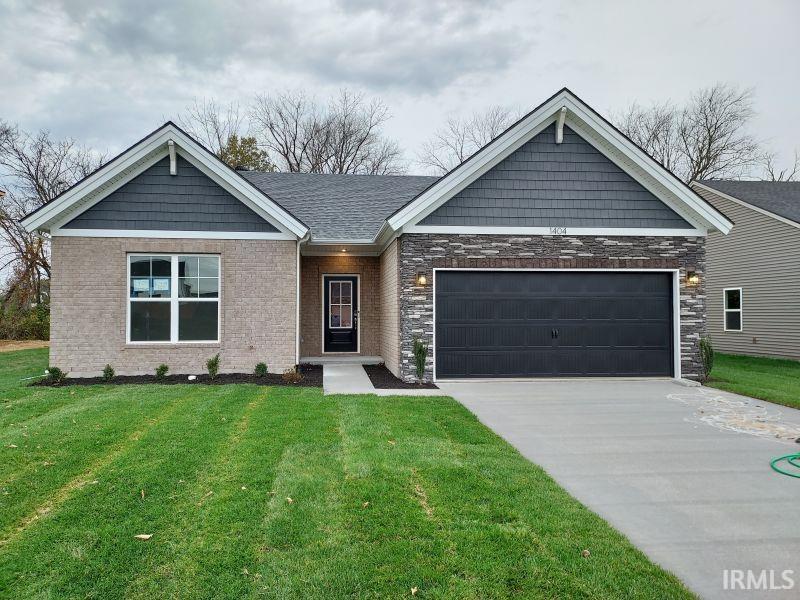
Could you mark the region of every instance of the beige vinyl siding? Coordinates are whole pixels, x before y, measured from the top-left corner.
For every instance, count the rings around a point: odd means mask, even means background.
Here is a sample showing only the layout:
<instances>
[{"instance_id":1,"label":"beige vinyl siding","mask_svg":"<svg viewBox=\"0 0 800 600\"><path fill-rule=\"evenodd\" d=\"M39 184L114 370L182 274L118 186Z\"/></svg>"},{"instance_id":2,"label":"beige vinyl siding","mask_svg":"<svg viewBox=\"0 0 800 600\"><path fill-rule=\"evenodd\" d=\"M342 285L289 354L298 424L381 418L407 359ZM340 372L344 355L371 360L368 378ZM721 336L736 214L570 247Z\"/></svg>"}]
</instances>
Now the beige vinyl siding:
<instances>
[{"instance_id":1,"label":"beige vinyl siding","mask_svg":"<svg viewBox=\"0 0 800 600\"><path fill-rule=\"evenodd\" d=\"M735 226L727 236L717 233L710 234L707 240L707 299L708 331L717 350L724 352L755 355L787 357L800 360L800 227L796 227L705 190L697 189L698 193L732 220ZM723 292L725 288L742 288L742 332L724 331Z\"/></svg>"},{"instance_id":2,"label":"beige vinyl siding","mask_svg":"<svg viewBox=\"0 0 800 600\"><path fill-rule=\"evenodd\" d=\"M398 241L394 240L385 250L380 257L380 285L381 307L381 355L388 370L399 377L400 358L399 310L398 265Z\"/></svg>"}]
</instances>

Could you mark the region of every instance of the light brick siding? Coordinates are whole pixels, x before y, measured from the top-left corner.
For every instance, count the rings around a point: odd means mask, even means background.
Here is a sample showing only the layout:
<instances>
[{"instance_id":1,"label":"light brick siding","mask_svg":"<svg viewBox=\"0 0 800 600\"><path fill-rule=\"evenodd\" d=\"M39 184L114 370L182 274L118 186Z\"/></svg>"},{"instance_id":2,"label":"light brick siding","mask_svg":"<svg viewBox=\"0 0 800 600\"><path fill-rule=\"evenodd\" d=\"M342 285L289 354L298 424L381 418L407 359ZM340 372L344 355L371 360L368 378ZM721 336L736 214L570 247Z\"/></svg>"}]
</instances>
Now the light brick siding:
<instances>
[{"instance_id":1,"label":"light brick siding","mask_svg":"<svg viewBox=\"0 0 800 600\"><path fill-rule=\"evenodd\" d=\"M206 360L219 351L221 358L221 372L251 372L257 362L265 361L272 372L277 372L295 365L296 242L290 241L258 240L209 240L55 237L52 244L51 363L76 375L99 374L108 362L121 374L152 373L158 364L165 362L173 373L204 373ZM214 253L221 255L221 344L126 345L127 256L129 252L174 254L185 253Z\"/></svg>"},{"instance_id":2,"label":"light brick siding","mask_svg":"<svg viewBox=\"0 0 800 600\"><path fill-rule=\"evenodd\" d=\"M400 376L407 381L415 379L412 349L414 335L431 344L425 378L432 379L433 351L433 285L416 286L416 272L424 271L432 282L434 267L499 268L649 268L680 269L680 321L681 368L683 377L698 379L701 373L699 340L706 332L704 283L705 263L705 237L659 237L531 236L406 234L401 237L399 254L401 343ZM686 287L685 274L689 269L700 273L700 286Z\"/></svg>"},{"instance_id":3,"label":"light brick siding","mask_svg":"<svg viewBox=\"0 0 800 600\"><path fill-rule=\"evenodd\" d=\"M399 307L398 280L399 271L398 256L398 241L394 240L385 250L380 257L380 287L381 319L380 323L381 335L381 354L388 370L397 376L399 376L400 360Z\"/></svg>"},{"instance_id":4,"label":"light brick siding","mask_svg":"<svg viewBox=\"0 0 800 600\"><path fill-rule=\"evenodd\" d=\"M322 277L326 274L352 274L360 276L360 304L359 309L360 349L359 354L366 356L379 356L381 351L380 338L380 266L378 257L362 256L342 255L329 256L301 256L301 336L300 351L301 357L317 357L322 355Z\"/></svg>"}]
</instances>

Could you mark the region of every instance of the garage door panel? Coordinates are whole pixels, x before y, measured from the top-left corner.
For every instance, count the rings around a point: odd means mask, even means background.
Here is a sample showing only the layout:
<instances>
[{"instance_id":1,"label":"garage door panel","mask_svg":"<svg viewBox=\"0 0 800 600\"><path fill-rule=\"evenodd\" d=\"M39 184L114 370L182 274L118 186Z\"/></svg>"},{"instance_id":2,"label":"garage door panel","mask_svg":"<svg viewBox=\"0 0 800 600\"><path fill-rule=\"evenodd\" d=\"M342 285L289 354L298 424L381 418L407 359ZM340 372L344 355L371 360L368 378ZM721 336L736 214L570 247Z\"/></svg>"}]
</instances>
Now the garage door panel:
<instances>
[{"instance_id":1,"label":"garage door panel","mask_svg":"<svg viewBox=\"0 0 800 600\"><path fill-rule=\"evenodd\" d=\"M438 271L436 277L436 344L435 353L437 376L443 378L496 377L672 375L673 361L672 306L671 273L569 272L516 272Z\"/></svg>"}]
</instances>

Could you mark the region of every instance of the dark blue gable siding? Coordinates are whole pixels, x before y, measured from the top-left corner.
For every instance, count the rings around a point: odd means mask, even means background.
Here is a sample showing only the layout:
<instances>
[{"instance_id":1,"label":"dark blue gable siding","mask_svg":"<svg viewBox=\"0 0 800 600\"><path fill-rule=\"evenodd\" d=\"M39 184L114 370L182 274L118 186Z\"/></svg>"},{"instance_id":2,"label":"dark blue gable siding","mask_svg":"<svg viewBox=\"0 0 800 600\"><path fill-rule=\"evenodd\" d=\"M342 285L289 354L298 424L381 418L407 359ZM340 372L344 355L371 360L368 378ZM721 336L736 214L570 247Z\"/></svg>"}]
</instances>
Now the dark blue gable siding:
<instances>
[{"instance_id":1,"label":"dark blue gable siding","mask_svg":"<svg viewBox=\"0 0 800 600\"><path fill-rule=\"evenodd\" d=\"M276 228L184 159L178 156L177 173L174 177L169 174L169 157L157 163L69 222L65 228L87 229L258 232L278 232Z\"/></svg>"},{"instance_id":2,"label":"dark blue gable siding","mask_svg":"<svg viewBox=\"0 0 800 600\"><path fill-rule=\"evenodd\" d=\"M572 130L565 126L563 144L555 144L555 123L547 128L425 218L419 225L509 226L551 227L556 226L590 227L692 229L687 222Z\"/></svg>"}]
</instances>

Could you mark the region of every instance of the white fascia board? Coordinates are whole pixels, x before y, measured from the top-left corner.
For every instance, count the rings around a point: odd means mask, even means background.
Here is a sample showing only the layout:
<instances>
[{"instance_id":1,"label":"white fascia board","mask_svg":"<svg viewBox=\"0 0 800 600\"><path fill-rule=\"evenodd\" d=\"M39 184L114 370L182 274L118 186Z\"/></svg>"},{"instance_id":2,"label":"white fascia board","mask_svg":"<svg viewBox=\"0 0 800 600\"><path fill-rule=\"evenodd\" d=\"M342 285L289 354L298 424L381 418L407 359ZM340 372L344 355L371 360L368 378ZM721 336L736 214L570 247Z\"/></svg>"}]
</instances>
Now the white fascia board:
<instances>
[{"instance_id":1,"label":"white fascia board","mask_svg":"<svg viewBox=\"0 0 800 600\"><path fill-rule=\"evenodd\" d=\"M640 168L690 208L711 228L727 234L730 230L733 224L711 206L701 199L686 186L654 161L633 143L590 110L586 109L582 104L572 97L566 99L568 109L595 131L602 134L621 152L628 157Z\"/></svg>"},{"instance_id":2,"label":"white fascia board","mask_svg":"<svg viewBox=\"0 0 800 600\"><path fill-rule=\"evenodd\" d=\"M605 140L660 185L664 189L655 195L663 200L665 195L674 196L674 201L667 204L674 208L680 203L687 207L693 216L687 219L695 228L702 224L704 228L718 230L726 234L733 225L727 219L663 169L634 144L586 107L565 89L528 116L477 155L446 176L404 208L388 219L388 224L394 231L417 223L424 217L509 155L555 120L564 105L568 110L567 119L572 122L571 116L576 117ZM688 210L675 211L686 218Z\"/></svg>"},{"instance_id":3,"label":"white fascia board","mask_svg":"<svg viewBox=\"0 0 800 600\"><path fill-rule=\"evenodd\" d=\"M767 210L753 205L747 202L722 192L712 187L693 181L690 185L694 188L699 188L716 195L723 199L730 201L736 204L777 220L788 225L798 228L800 228L800 223L773 213Z\"/></svg>"},{"instance_id":4,"label":"white fascia board","mask_svg":"<svg viewBox=\"0 0 800 600\"><path fill-rule=\"evenodd\" d=\"M184 231L162 230L128 230L122 229L118 230L104 229L59 229L51 230L51 235L55 237L91 237L114 238L189 239L216 239L223 240L227 239L246 240L297 240L296 235L286 232L238 232L216 231Z\"/></svg>"},{"instance_id":5,"label":"white fascia board","mask_svg":"<svg viewBox=\"0 0 800 600\"><path fill-rule=\"evenodd\" d=\"M468 185L509 155L526 141L540 132L556 118L556 112L563 104L566 92L562 92L528 116L514 128L487 146L475 156L441 179L412 202L388 219L388 225L396 231L421 216L423 212L433 210L441 203Z\"/></svg>"},{"instance_id":6,"label":"white fascia board","mask_svg":"<svg viewBox=\"0 0 800 600\"><path fill-rule=\"evenodd\" d=\"M180 130L169 124L136 145L110 163L82 181L36 213L23 220L22 224L29 232L48 226L58 217L104 183L122 175L152 153L163 150L165 156L167 152L167 143L170 139L175 142L185 158L212 178L219 184L242 200L246 198L248 205L262 215L269 215L276 225L297 237L302 237L308 232L308 228L240 177Z\"/></svg>"},{"instance_id":7,"label":"white fascia board","mask_svg":"<svg viewBox=\"0 0 800 600\"><path fill-rule=\"evenodd\" d=\"M705 237L706 231L698 229L628 228L567 227L563 228L540 227L490 226L437 226L413 225L402 228L402 233L458 234L496 234L513 236L520 235L529 235L563 237L588 236L636 236L659 237ZM564 233L554 231L554 229L565 230Z\"/></svg>"}]
</instances>

